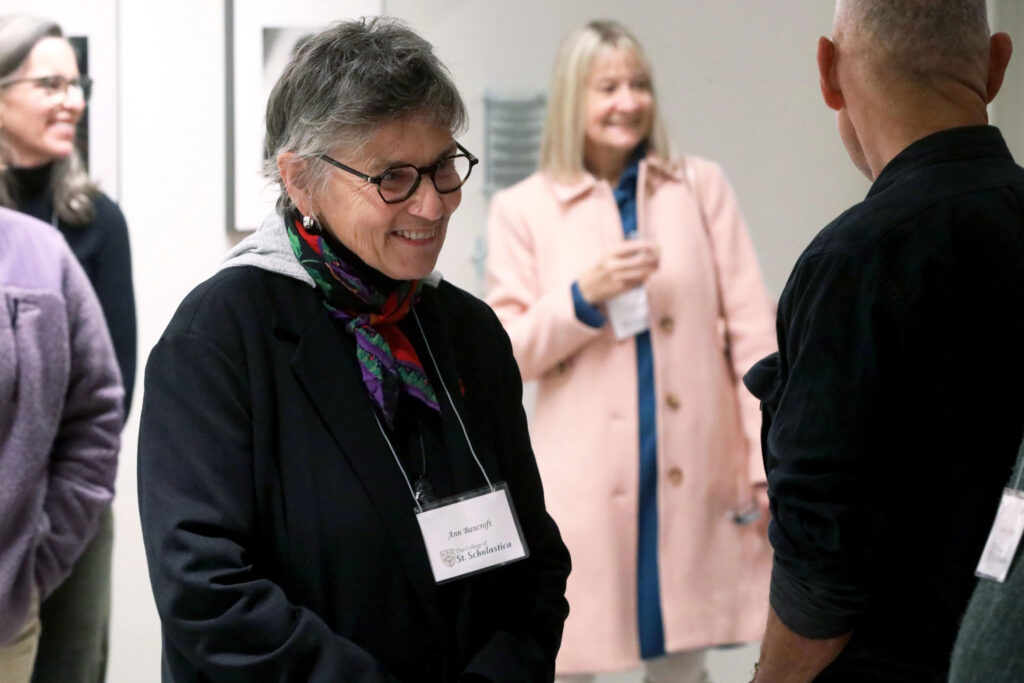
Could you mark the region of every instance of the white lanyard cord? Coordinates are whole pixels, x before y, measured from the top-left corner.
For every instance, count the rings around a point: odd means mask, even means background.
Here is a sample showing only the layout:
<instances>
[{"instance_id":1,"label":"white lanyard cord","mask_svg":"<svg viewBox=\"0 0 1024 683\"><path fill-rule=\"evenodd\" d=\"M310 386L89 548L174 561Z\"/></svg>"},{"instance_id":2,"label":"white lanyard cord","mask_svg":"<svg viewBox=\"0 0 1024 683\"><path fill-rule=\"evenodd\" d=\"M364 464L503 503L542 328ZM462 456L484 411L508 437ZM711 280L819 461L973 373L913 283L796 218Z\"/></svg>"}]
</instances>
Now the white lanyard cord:
<instances>
[{"instance_id":1,"label":"white lanyard cord","mask_svg":"<svg viewBox=\"0 0 1024 683\"><path fill-rule=\"evenodd\" d=\"M1024 440L1022 440L1018 455L1018 469L1016 479L1012 488L1019 491L1022 478L1024 474Z\"/></svg>"},{"instance_id":2,"label":"white lanyard cord","mask_svg":"<svg viewBox=\"0 0 1024 683\"><path fill-rule=\"evenodd\" d=\"M416 310L412 310L413 317L419 329L422 338L443 389L445 393L462 430L472 456L477 465L484 477L490 490L493 492L495 488L475 452L462 419L455 405L451 395L445 383L443 376L418 317Z\"/></svg>"},{"instance_id":3,"label":"white lanyard cord","mask_svg":"<svg viewBox=\"0 0 1024 683\"><path fill-rule=\"evenodd\" d=\"M375 409L373 412L375 420L389 449L393 456L398 467L401 472L413 499L418 509L422 513L423 509L421 504L415 493L413 488L392 444L377 415Z\"/></svg>"}]
</instances>

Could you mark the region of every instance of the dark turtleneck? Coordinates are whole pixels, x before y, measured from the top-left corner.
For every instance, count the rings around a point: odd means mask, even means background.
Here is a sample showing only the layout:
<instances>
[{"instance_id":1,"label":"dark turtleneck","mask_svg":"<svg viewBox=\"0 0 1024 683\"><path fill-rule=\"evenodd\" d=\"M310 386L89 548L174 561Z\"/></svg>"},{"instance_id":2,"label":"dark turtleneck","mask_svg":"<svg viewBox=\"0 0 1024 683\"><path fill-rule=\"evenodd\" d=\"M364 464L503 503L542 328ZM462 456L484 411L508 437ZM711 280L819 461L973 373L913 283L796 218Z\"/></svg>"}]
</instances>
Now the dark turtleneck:
<instances>
[{"instance_id":1,"label":"dark turtleneck","mask_svg":"<svg viewBox=\"0 0 1024 683\"><path fill-rule=\"evenodd\" d=\"M12 198L20 211L27 213L47 222L51 222L52 215L42 215L52 206L51 193L49 189L49 185L53 163L40 166L23 168L11 167L10 174L14 181L12 188Z\"/></svg>"},{"instance_id":2,"label":"dark turtleneck","mask_svg":"<svg viewBox=\"0 0 1024 683\"><path fill-rule=\"evenodd\" d=\"M50 182L53 167L51 163L36 167L9 167L6 172L12 180L11 187L12 199L17 210L56 226L61 232L89 278L100 302L112 339L125 388L125 416L130 408L136 367L136 321L129 241L125 220L117 204L101 192L91 196L95 212L93 220L81 225L71 225L56 219Z\"/></svg>"}]
</instances>

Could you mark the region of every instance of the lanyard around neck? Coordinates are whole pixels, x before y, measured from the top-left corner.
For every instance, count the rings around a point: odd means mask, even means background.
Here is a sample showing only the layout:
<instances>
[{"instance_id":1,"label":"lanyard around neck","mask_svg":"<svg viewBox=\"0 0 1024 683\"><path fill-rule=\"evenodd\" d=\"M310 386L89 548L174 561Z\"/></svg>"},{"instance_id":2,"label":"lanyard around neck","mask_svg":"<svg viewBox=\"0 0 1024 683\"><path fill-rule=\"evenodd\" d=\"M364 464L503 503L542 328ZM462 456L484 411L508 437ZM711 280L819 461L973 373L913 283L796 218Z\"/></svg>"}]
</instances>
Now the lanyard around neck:
<instances>
[{"instance_id":1,"label":"lanyard around neck","mask_svg":"<svg viewBox=\"0 0 1024 683\"><path fill-rule=\"evenodd\" d=\"M416 310L412 308L411 312L441 385L460 426L471 454L492 492L495 488L478 457L473 446L464 423L445 382L444 378L419 319ZM407 474L375 410L374 418L389 449L406 483L410 493L419 511L423 513L423 508L415 492Z\"/></svg>"}]
</instances>

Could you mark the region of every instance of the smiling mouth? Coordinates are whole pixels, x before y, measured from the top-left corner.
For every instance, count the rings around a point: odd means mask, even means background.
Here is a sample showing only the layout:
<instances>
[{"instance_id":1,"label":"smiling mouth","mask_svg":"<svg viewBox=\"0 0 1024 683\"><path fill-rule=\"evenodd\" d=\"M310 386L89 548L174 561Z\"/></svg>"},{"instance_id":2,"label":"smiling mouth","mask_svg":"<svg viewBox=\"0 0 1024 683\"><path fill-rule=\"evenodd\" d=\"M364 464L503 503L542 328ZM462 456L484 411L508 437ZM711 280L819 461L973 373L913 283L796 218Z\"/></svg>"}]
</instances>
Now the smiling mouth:
<instances>
[{"instance_id":1,"label":"smiling mouth","mask_svg":"<svg viewBox=\"0 0 1024 683\"><path fill-rule=\"evenodd\" d=\"M391 233L406 240L421 242L433 240L439 230L435 229L420 231L398 230Z\"/></svg>"}]
</instances>

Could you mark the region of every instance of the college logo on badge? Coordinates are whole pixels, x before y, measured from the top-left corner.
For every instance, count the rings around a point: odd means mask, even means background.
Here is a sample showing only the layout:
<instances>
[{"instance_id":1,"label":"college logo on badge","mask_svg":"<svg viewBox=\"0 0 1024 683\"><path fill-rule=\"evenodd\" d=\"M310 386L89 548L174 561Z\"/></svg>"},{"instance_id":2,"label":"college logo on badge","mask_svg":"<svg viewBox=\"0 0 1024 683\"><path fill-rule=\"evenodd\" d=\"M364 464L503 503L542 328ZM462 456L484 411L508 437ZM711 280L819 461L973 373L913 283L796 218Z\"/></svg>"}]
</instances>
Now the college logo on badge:
<instances>
[{"instance_id":1,"label":"college logo on badge","mask_svg":"<svg viewBox=\"0 0 1024 683\"><path fill-rule=\"evenodd\" d=\"M449 568L453 567L456 561L456 551L453 549L446 549L439 552L443 563Z\"/></svg>"}]
</instances>

